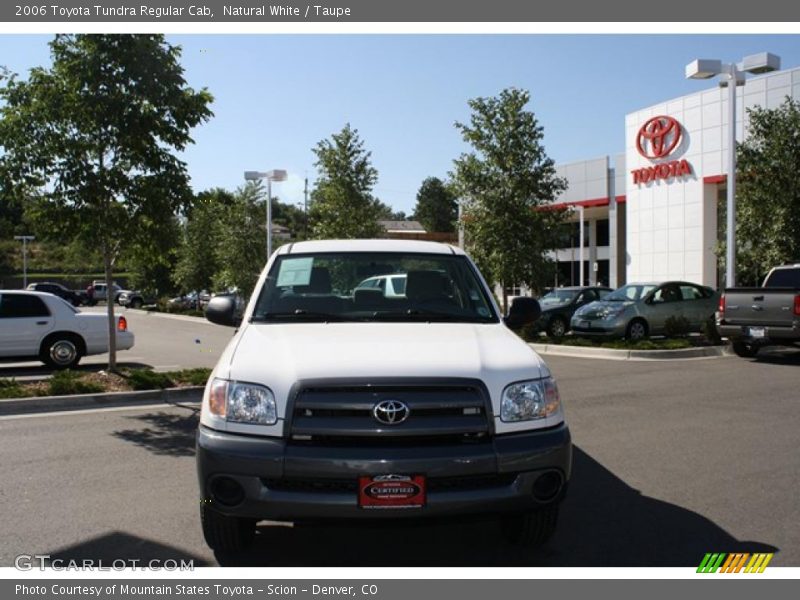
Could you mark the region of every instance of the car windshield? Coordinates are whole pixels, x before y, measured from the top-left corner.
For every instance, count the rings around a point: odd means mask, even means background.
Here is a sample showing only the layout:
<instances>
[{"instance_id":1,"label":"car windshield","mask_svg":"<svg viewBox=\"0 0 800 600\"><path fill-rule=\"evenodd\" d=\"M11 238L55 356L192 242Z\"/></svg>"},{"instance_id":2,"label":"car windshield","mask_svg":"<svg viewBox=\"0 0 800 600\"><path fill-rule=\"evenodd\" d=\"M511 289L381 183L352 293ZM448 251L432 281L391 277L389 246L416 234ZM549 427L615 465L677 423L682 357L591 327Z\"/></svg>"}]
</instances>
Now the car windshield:
<instances>
[{"instance_id":1,"label":"car windshield","mask_svg":"<svg viewBox=\"0 0 800 600\"><path fill-rule=\"evenodd\" d=\"M657 287L653 284L630 284L616 290L603 298L604 301L637 301L644 298L644 297Z\"/></svg>"},{"instance_id":2,"label":"car windshield","mask_svg":"<svg viewBox=\"0 0 800 600\"><path fill-rule=\"evenodd\" d=\"M464 256L414 253L359 253L351 252L286 255L277 257L260 292L251 320L255 322L324 321L436 321L486 323L499 320L473 266ZM388 285L389 275L393 281Z\"/></svg>"},{"instance_id":3,"label":"car windshield","mask_svg":"<svg viewBox=\"0 0 800 600\"><path fill-rule=\"evenodd\" d=\"M579 291L571 290L553 290L541 298L540 303L548 305L562 305L569 304L577 295Z\"/></svg>"}]
</instances>

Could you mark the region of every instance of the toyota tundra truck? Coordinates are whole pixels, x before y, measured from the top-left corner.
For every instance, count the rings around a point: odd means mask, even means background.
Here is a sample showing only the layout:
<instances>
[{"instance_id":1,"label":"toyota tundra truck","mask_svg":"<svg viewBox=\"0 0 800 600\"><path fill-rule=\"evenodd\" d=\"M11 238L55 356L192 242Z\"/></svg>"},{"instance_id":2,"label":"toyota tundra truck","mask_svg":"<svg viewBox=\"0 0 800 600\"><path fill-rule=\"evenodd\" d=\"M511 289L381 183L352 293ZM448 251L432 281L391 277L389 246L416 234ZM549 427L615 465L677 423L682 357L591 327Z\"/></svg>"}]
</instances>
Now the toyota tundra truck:
<instances>
[{"instance_id":1,"label":"toyota tundra truck","mask_svg":"<svg viewBox=\"0 0 800 600\"><path fill-rule=\"evenodd\" d=\"M213 323L239 327L214 369L205 389L196 443L202 529L209 547L220 553L242 553L253 540L257 521L388 520L492 515L516 543L539 544L551 537L570 476L573 449L556 381L544 361L511 330L536 321L541 309L534 298L517 298L503 319L484 279L468 256L458 247L426 241L342 240L301 242L282 246L270 258L242 315L237 315L236 303L229 297L212 298L205 315ZM402 295L360 284L368 278L401 275L406 282Z\"/></svg>"},{"instance_id":2,"label":"toyota tundra truck","mask_svg":"<svg viewBox=\"0 0 800 600\"><path fill-rule=\"evenodd\" d=\"M769 272L764 281L762 287L726 289L720 299L717 317L717 324L720 335L731 340L734 352L740 357L755 357L762 347L773 345L795 346L800 344L800 264L775 267Z\"/></svg>"}]
</instances>

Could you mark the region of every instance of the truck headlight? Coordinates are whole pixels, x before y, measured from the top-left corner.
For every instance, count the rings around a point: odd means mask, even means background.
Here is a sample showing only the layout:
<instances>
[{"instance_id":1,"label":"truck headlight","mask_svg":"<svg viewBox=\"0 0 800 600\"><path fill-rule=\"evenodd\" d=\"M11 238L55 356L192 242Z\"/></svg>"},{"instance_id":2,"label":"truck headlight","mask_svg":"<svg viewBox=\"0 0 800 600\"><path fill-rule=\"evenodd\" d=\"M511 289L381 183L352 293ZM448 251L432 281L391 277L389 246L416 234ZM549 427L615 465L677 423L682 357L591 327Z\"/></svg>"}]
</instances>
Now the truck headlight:
<instances>
[{"instance_id":1,"label":"truck headlight","mask_svg":"<svg viewBox=\"0 0 800 600\"><path fill-rule=\"evenodd\" d=\"M560 398L555 380L551 376L540 379L520 382L509 385L504 389L501 404L501 420L505 422L515 422L545 418L557 412L560 405Z\"/></svg>"},{"instance_id":2,"label":"truck headlight","mask_svg":"<svg viewBox=\"0 0 800 600\"><path fill-rule=\"evenodd\" d=\"M211 386L209 406L212 413L225 419L230 422L264 425L274 425L277 421L277 410L274 395L269 389L262 385L219 379L213 379Z\"/></svg>"}]
</instances>

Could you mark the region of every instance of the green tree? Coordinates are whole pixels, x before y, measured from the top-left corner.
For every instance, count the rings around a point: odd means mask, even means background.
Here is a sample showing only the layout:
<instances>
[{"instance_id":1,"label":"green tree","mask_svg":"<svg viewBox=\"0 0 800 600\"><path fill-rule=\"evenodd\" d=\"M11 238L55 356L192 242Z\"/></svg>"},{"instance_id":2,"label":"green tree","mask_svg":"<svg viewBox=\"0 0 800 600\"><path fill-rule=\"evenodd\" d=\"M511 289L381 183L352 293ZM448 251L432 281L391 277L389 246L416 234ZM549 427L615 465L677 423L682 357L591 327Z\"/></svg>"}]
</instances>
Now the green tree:
<instances>
[{"instance_id":1,"label":"green tree","mask_svg":"<svg viewBox=\"0 0 800 600\"><path fill-rule=\"evenodd\" d=\"M430 232L455 232L458 213L457 199L451 187L447 186L443 181L435 177L428 177L422 183L416 197L416 203L414 211L414 218L418 221Z\"/></svg>"},{"instance_id":2,"label":"green tree","mask_svg":"<svg viewBox=\"0 0 800 600\"><path fill-rule=\"evenodd\" d=\"M167 43L162 35L59 35L49 44L53 66L32 68L27 80L7 77L0 91L0 144L3 150L2 163L16 185L37 185L41 199L39 209L62 235L66 232L82 237L102 251L106 283L112 284L115 260L124 244L144 230L154 233L191 198L185 164L174 155L192 142L189 131L211 117L211 96L206 90L196 91L187 86L179 60L180 49ZM109 370L116 370L116 340L113 302L108 304Z\"/></svg>"},{"instance_id":3,"label":"green tree","mask_svg":"<svg viewBox=\"0 0 800 600\"><path fill-rule=\"evenodd\" d=\"M800 257L800 149L800 102L787 98L782 105L774 109L754 108L748 109L749 131L747 139L737 146L737 280L742 284L757 285L773 266L797 261Z\"/></svg>"},{"instance_id":4,"label":"green tree","mask_svg":"<svg viewBox=\"0 0 800 600\"><path fill-rule=\"evenodd\" d=\"M527 91L511 88L503 91L496 97L471 99L469 103L472 113L469 125L458 122L454 125L475 151L463 154L455 161L452 176L456 192L462 199L466 242L470 252L489 281L501 283L503 290L503 310L507 308L506 286L523 282L535 289L540 289L553 273L554 263L548 255L557 245L559 225L565 217L562 211L544 210L566 187L566 181L556 176L553 162L547 155L542 143L543 131L533 112L525 110L531 96Z\"/></svg>"},{"instance_id":5,"label":"green tree","mask_svg":"<svg viewBox=\"0 0 800 600\"><path fill-rule=\"evenodd\" d=\"M365 150L357 131L348 124L339 133L333 134L330 140L321 140L313 150L317 158L316 166L320 174L311 195L310 216L313 238L372 238L378 236L383 230L377 222L381 214L380 202L372 196L372 190L378 178L377 170L370 164L371 153Z\"/></svg>"},{"instance_id":6,"label":"green tree","mask_svg":"<svg viewBox=\"0 0 800 600\"><path fill-rule=\"evenodd\" d=\"M221 218L227 218L229 209L235 202L234 195L225 190L218 188L199 193L191 206L187 211L182 233L182 240L178 250L178 258L175 270L175 281L184 292L194 290L212 289L214 276L221 270L219 254L223 230Z\"/></svg>"},{"instance_id":7,"label":"green tree","mask_svg":"<svg viewBox=\"0 0 800 600\"><path fill-rule=\"evenodd\" d=\"M266 217L263 202L259 201L263 195L260 183L249 183L237 190L233 197L233 201L224 213L220 226L219 241L216 246L216 262L218 269L213 278L213 284L217 289L236 287L245 298L252 293L260 273L266 263L265 229Z\"/></svg>"}]
</instances>

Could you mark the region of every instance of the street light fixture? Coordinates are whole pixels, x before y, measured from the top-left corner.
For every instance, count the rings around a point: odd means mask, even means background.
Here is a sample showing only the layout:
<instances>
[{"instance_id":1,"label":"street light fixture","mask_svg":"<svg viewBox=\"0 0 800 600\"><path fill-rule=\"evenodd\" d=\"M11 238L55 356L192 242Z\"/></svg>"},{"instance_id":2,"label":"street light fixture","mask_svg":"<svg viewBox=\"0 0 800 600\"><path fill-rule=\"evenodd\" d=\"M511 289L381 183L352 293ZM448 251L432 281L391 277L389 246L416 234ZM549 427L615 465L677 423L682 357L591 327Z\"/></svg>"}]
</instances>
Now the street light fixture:
<instances>
[{"instance_id":1,"label":"street light fixture","mask_svg":"<svg viewBox=\"0 0 800 600\"><path fill-rule=\"evenodd\" d=\"M23 245L23 289L27 289L27 243L35 240L35 237L30 235L23 235L19 236L14 236L14 239L18 241L22 241Z\"/></svg>"},{"instance_id":2,"label":"street light fixture","mask_svg":"<svg viewBox=\"0 0 800 600\"><path fill-rule=\"evenodd\" d=\"M268 260L272 253L272 224L271 195L271 182L281 182L287 180L287 171L280 169L274 169L266 172L252 171L245 171L244 176L246 181L258 181L266 179L267 183L266 220L266 251Z\"/></svg>"},{"instance_id":3,"label":"street light fixture","mask_svg":"<svg viewBox=\"0 0 800 600\"><path fill-rule=\"evenodd\" d=\"M710 59L697 59L685 66L685 77L693 79L707 79L721 75L720 86L728 88L728 119L727 204L726 287L735 287L736 203L735 199L736 173L736 87L745 85L745 73L760 74L780 69L780 57L770 53L765 52L747 56L739 63L724 63L720 60Z\"/></svg>"}]
</instances>

